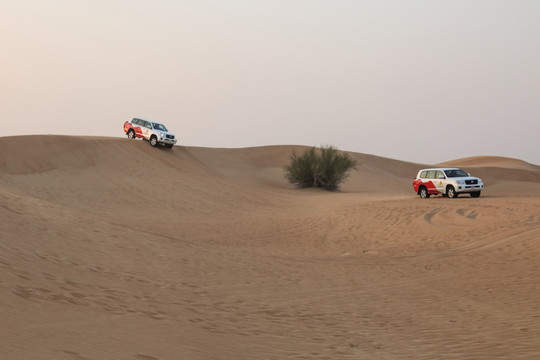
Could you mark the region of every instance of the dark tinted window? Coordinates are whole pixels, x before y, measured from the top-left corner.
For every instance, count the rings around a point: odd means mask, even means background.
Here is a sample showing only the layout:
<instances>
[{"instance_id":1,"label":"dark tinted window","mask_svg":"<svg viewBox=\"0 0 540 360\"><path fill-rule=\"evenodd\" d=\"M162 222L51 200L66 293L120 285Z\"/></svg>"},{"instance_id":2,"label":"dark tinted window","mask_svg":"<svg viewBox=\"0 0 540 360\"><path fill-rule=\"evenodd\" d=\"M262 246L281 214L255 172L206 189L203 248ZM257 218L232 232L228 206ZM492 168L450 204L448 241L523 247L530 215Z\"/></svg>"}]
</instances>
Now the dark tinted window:
<instances>
[{"instance_id":1,"label":"dark tinted window","mask_svg":"<svg viewBox=\"0 0 540 360\"><path fill-rule=\"evenodd\" d=\"M155 129L163 131L168 131L166 127L164 125L157 123L153 123L154 130Z\"/></svg>"},{"instance_id":2,"label":"dark tinted window","mask_svg":"<svg viewBox=\"0 0 540 360\"><path fill-rule=\"evenodd\" d=\"M449 177L467 177L468 175L466 172L460 169L453 169L451 170L446 170L445 172L448 178Z\"/></svg>"}]
</instances>

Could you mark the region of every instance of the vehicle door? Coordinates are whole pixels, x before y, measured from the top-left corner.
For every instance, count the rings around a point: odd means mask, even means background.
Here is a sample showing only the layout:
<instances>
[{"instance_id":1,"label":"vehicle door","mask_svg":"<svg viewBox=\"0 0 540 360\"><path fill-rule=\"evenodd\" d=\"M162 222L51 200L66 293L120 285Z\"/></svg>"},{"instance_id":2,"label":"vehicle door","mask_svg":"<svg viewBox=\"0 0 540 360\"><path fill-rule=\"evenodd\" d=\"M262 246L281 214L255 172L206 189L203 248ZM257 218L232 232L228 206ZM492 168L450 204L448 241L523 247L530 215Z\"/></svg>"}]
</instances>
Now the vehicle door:
<instances>
[{"instance_id":1,"label":"vehicle door","mask_svg":"<svg viewBox=\"0 0 540 360\"><path fill-rule=\"evenodd\" d=\"M428 170L425 175L425 177L423 180L429 194L438 194L437 190L435 186L435 176L436 170Z\"/></svg>"},{"instance_id":2,"label":"vehicle door","mask_svg":"<svg viewBox=\"0 0 540 360\"><path fill-rule=\"evenodd\" d=\"M439 193L445 193L446 183L446 177L443 171L441 170L436 170L433 182L435 186L435 187Z\"/></svg>"},{"instance_id":3,"label":"vehicle door","mask_svg":"<svg viewBox=\"0 0 540 360\"><path fill-rule=\"evenodd\" d=\"M141 137L143 135L142 133L142 129L141 124L142 120L138 119L133 119L131 122L134 130L137 137Z\"/></svg>"},{"instance_id":4,"label":"vehicle door","mask_svg":"<svg viewBox=\"0 0 540 360\"><path fill-rule=\"evenodd\" d=\"M142 121L143 123L141 127L143 136L147 141L149 139L151 135L151 131L152 127L150 122L148 121Z\"/></svg>"}]
</instances>

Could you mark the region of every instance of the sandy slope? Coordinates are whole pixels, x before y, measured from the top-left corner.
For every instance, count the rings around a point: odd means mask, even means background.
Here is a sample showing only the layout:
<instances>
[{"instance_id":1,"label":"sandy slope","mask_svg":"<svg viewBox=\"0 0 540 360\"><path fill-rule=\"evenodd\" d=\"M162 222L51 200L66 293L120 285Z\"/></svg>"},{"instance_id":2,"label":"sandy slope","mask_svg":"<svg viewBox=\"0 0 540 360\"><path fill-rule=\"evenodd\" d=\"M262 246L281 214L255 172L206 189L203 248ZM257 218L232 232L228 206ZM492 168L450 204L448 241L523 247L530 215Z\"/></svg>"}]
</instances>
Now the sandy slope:
<instances>
[{"instance_id":1,"label":"sandy slope","mask_svg":"<svg viewBox=\"0 0 540 360\"><path fill-rule=\"evenodd\" d=\"M445 166L468 167L499 167L511 169L520 169L534 171L540 171L540 166L536 165L520 160L511 158L494 156L477 156L468 158L453 160L440 164Z\"/></svg>"},{"instance_id":2,"label":"sandy slope","mask_svg":"<svg viewBox=\"0 0 540 360\"><path fill-rule=\"evenodd\" d=\"M302 147L279 146L241 149L175 148L171 151L151 148L146 142L123 139L49 136L0 137L0 359L133 359L137 360L174 359L531 359L540 358L540 172L536 166L511 159L495 162L485 158L460 160L466 170L481 176L488 187L479 199L434 197L423 201L413 194L410 184L420 165L361 154L353 154L362 164L339 193L294 189L284 181L282 170L293 150L302 151Z\"/></svg>"}]
</instances>

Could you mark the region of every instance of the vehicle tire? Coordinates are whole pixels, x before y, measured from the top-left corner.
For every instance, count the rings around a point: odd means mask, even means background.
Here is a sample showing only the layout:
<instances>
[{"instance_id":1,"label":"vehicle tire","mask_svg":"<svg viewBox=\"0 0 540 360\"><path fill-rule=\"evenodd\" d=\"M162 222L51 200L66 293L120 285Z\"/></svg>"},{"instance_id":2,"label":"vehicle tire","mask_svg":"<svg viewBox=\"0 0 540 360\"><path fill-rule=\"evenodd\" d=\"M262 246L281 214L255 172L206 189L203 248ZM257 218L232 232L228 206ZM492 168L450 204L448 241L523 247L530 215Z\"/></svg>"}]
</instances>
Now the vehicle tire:
<instances>
[{"instance_id":1,"label":"vehicle tire","mask_svg":"<svg viewBox=\"0 0 540 360\"><path fill-rule=\"evenodd\" d=\"M481 191L476 191L478 192L471 192L470 195L471 197L476 198L480 197Z\"/></svg>"},{"instance_id":2,"label":"vehicle tire","mask_svg":"<svg viewBox=\"0 0 540 360\"><path fill-rule=\"evenodd\" d=\"M419 195L422 199L426 199L430 197L430 194L428 192L426 187L422 186L419 191Z\"/></svg>"},{"instance_id":3,"label":"vehicle tire","mask_svg":"<svg viewBox=\"0 0 540 360\"><path fill-rule=\"evenodd\" d=\"M154 134L150 139L149 141L151 146L153 147L157 146L158 143L157 138Z\"/></svg>"},{"instance_id":4,"label":"vehicle tire","mask_svg":"<svg viewBox=\"0 0 540 360\"><path fill-rule=\"evenodd\" d=\"M129 139L133 139L135 138L135 134L134 130L130 129L127 134L127 136Z\"/></svg>"},{"instance_id":5,"label":"vehicle tire","mask_svg":"<svg viewBox=\"0 0 540 360\"><path fill-rule=\"evenodd\" d=\"M451 185L447 187L446 192L447 196L450 198L456 198L457 196L457 194L453 186L452 187Z\"/></svg>"}]
</instances>

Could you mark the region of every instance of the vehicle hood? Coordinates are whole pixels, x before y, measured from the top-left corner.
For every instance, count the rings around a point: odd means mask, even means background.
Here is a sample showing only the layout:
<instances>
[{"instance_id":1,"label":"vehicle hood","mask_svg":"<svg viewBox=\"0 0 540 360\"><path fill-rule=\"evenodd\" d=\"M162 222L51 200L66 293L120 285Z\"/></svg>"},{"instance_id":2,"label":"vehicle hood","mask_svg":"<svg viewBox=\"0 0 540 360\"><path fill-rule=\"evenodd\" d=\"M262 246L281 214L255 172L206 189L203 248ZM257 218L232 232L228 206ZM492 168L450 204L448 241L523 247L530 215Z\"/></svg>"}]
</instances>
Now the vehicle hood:
<instances>
[{"instance_id":1,"label":"vehicle hood","mask_svg":"<svg viewBox=\"0 0 540 360\"><path fill-rule=\"evenodd\" d=\"M157 133L165 135L167 135L176 136L173 133L165 131L157 130L155 129L154 131Z\"/></svg>"}]
</instances>

